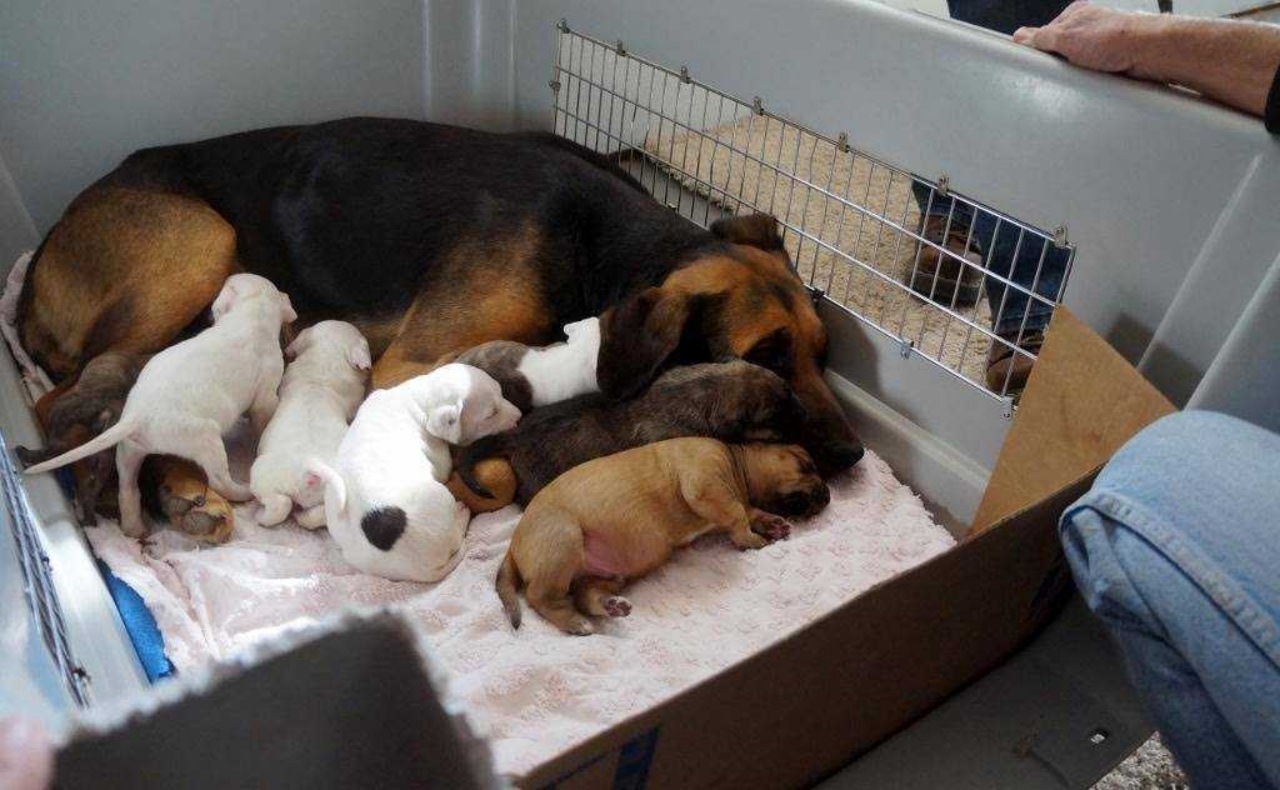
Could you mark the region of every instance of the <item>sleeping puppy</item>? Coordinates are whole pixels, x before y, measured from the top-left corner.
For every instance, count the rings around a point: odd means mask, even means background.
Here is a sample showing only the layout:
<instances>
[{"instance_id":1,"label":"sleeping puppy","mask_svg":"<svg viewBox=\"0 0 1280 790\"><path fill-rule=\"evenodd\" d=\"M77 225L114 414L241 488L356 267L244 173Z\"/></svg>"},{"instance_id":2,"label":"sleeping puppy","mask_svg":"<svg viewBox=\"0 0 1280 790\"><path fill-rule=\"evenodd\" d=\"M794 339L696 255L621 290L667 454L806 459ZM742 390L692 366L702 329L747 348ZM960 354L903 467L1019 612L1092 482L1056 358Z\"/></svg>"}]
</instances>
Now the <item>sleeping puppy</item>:
<instances>
[{"instance_id":1,"label":"sleeping puppy","mask_svg":"<svg viewBox=\"0 0 1280 790\"><path fill-rule=\"evenodd\" d=\"M143 463L139 478L144 510L156 520L166 522L179 531L204 544L222 544L231 538L235 524L234 510L225 499L209 488L202 470L186 459L171 455L149 455Z\"/></svg>"},{"instance_id":2,"label":"sleeping puppy","mask_svg":"<svg viewBox=\"0 0 1280 790\"><path fill-rule=\"evenodd\" d=\"M45 447L39 451L17 446L14 451L24 465L30 466L53 458L96 437L118 421L128 395L147 357L109 351L93 359L83 370L73 386L58 397L47 410L37 408L47 439ZM102 488L110 482L114 472L114 454L107 448L74 464L76 498L82 523L96 525L96 505Z\"/></svg>"},{"instance_id":3,"label":"sleeping puppy","mask_svg":"<svg viewBox=\"0 0 1280 790\"><path fill-rule=\"evenodd\" d=\"M459 452L449 489L474 512L491 512L515 500L524 505L556 477L586 461L652 442L684 436L707 436L730 442L790 439L803 421L803 411L784 380L767 369L739 360L729 362L682 366L667 371L636 399L618 402L603 395L586 395L531 412L510 432L480 440Z\"/></svg>"},{"instance_id":4,"label":"sleeping puppy","mask_svg":"<svg viewBox=\"0 0 1280 790\"><path fill-rule=\"evenodd\" d=\"M205 470L210 487L232 501L245 501L253 496L247 486L232 479L222 438L247 410L256 431L263 429L275 409L283 362L279 340L282 325L297 320L289 299L264 278L250 273L229 276L212 306L213 325L190 339L174 345L155 355L143 368L126 401L119 421L111 428L80 447L27 469L28 475L48 471L118 445L116 454L121 528L131 538L145 535L138 478L140 467L147 454L171 454L190 459Z\"/></svg>"},{"instance_id":5,"label":"sleeping puppy","mask_svg":"<svg viewBox=\"0 0 1280 790\"><path fill-rule=\"evenodd\" d=\"M674 550L709 532L726 532L740 549L757 549L789 535L790 523L777 514L808 517L829 504L829 491L810 456L798 446L757 444L727 445L709 438L682 438L659 442L588 462L557 478L532 500L518 524L496 581L497 593L514 628L520 624L517 590L526 583L528 604L564 632L586 636L595 630L586 615L620 617L630 614L631 603L617 594L625 583L663 565Z\"/></svg>"},{"instance_id":6,"label":"sleeping puppy","mask_svg":"<svg viewBox=\"0 0 1280 790\"><path fill-rule=\"evenodd\" d=\"M497 381L477 368L455 363L445 365L390 389L374 391L362 405L340 445L333 467L316 459L308 467L324 482L327 525L348 563L362 571L395 580L434 582L444 577L457 563L470 516L465 506L455 500L443 483L452 469L448 443L464 443L515 426L521 412L503 398Z\"/></svg>"},{"instance_id":7,"label":"sleeping puppy","mask_svg":"<svg viewBox=\"0 0 1280 790\"><path fill-rule=\"evenodd\" d=\"M594 317L564 325L567 341L542 348L533 348L517 342L500 340L479 345L457 356L453 361L474 366L486 372L500 384L504 397L524 413L583 394L600 392L596 374L600 343L599 319Z\"/></svg>"},{"instance_id":8,"label":"sleeping puppy","mask_svg":"<svg viewBox=\"0 0 1280 790\"><path fill-rule=\"evenodd\" d=\"M325 525L324 487L316 476L308 473L308 465L314 458L331 465L347 428L364 398L371 361L368 343L356 327L342 321L323 321L301 332L284 352L292 361L287 365L279 389L280 402L259 443L258 454L250 472L250 489L262 506L257 521L264 526L276 526L297 510L296 523L311 530Z\"/></svg>"}]
</instances>

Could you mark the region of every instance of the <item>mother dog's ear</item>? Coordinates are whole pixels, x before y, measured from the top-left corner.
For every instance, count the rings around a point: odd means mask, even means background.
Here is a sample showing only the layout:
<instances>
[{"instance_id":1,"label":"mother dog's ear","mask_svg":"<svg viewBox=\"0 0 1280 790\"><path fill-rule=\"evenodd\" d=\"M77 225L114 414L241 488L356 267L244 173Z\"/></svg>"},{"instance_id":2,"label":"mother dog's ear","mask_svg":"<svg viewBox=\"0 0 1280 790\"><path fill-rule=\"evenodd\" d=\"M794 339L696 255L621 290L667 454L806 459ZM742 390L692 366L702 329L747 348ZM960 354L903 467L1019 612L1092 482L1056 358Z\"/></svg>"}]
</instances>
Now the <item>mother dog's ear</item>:
<instances>
[{"instance_id":1,"label":"mother dog's ear","mask_svg":"<svg viewBox=\"0 0 1280 790\"><path fill-rule=\"evenodd\" d=\"M768 214L756 213L744 216L732 216L720 219L711 225L710 230L716 236L731 243L753 246L769 252L781 251L785 250L782 238L779 234L777 219Z\"/></svg>"},{"instance_id":2,"label":"mother dog's ear","mask_svg":"<svg viewBox=\"0 0 1280 790\"><path fill-rule=\"evenodd\" d=\"M650 287L604 312L600 320L601 341L597 364L597 380L602 392L611 398L624 399L636 394L653 380L661 366L676 348L691 317L714 296L673 292L660 287Z\"/></svg>"}]
</instances>

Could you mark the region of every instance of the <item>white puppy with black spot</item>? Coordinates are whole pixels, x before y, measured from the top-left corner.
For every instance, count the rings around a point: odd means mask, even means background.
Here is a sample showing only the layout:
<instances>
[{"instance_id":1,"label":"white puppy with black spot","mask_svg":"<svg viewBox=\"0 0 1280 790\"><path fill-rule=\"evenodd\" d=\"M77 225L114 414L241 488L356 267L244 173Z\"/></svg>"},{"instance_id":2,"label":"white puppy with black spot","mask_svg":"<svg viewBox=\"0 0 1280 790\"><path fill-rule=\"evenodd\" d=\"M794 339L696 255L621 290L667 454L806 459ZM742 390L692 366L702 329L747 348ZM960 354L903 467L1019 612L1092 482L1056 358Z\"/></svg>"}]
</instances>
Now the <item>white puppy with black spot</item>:
<instances>
[{"instance_id":1,"label":"white puppy with black spot","mask_svg":"<svg viewBox=\"0 0 1280 790\"><path fill-rule=\"evenodd\" d=\"M302 331L284 351L288 360L279 389L279 405L260 439L257 456L250 471L250 490L262 506L257 519L262 526L273 526L294 515L296 523L310 530L325 526L324 485L314 474L308 474L308 465L314 458L332 464L347 429L365 396L371 361L368 342L355 326L343 321L322 321Z\"/></svg>"},{"instance_id":2,"label":"white puppy with black spot","mask_svg":"<svg viewBox=\"0 0 1280 790\"><path fill-rule=\"evenodd\" d=\"M503 397L497 381L477 368L455 362L386 390L374 391L363 403L341 443L333 466L317 461L309 467L324 481L327 524L346 561L361 571L396 580L435 582L447 575L459 561L470 513L445 487L452 465L449 444L465 444L488 435L513 428L521 412Z\"/></svg>"},{"instance_id":3,"label":"white puppy with black spot","mask_svg":"<svg viewBox=\"0 0 1280 790\"><path fill-rule=\"evenodd\" d=\"M297 320L289 299L264 278L253 274L238 274L228 277L212 306L213 325L194 337L159 352L148 361L128 395L119 421L94 439L62 455L27 469L28 475L47 471L73 462L118 444L116 458L119 481L120 527L125 534L136 538L146 535L137 480L141 464L148 454L168 454L188 458L204 468L210 487L231 501L246 501L253 496L248 487L231 478L223 437L247 410L256 432L264 429L277 407L277 391L284 366L279 337L282 325Z\"/></svg>"}]
</instances>

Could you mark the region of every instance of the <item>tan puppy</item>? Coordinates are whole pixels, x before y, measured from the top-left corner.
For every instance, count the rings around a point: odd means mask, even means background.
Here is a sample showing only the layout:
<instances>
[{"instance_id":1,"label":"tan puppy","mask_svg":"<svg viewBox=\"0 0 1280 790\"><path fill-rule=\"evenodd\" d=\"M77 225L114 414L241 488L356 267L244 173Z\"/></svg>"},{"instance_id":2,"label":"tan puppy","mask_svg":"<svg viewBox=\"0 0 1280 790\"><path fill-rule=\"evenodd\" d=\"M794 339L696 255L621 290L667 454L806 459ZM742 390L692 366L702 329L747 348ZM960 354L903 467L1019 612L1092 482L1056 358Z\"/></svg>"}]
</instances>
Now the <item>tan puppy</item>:
<instances>
[{"instance_id":1,"label":"tan puppy","mask_svg":"<svg viewBox=\"0 0 1280 790\"><path fill-rule=\"evenodd\" d=\"M709 438L677 438L646 445L582 464L560 476L533 498L518 524L496 582L498 594L514 628L521 622L517 591L526 582L528 604L567 634L586 635L595 631L585 615L621 617L630 613L630 603L617 594L627 580L640 577L666 562L673 550L708 532L725 531L740 549L757 549L789 535L790 523L779 515L812 516L828 504L830 493L810 456L799 446L758 444L730 445Z\"/></svg>"}]
</instances>

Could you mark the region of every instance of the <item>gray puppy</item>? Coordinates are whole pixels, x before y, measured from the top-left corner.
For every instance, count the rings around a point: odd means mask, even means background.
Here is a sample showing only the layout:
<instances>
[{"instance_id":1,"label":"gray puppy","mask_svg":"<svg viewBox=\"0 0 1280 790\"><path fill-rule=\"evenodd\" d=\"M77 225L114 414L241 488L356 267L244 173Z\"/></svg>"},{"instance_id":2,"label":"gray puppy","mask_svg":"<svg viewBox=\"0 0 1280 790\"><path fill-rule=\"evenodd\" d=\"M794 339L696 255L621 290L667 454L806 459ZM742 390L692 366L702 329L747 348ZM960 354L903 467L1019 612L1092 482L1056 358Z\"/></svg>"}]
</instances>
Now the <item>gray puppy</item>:
<instances>
[{"instance_id":1,"label":"gray puppy","mask_svg":"<svg viewBox=\"0 0 1280 790\"><path fill-rule=\"evenodd\" d=\"M596 373L600 342L599 318L592 317L563 326L567 341L536 349L513 341L500 340L488 342L457 355L445 358L442 362L454 361L476 367L487 373L499 383L504 398L525 414L536 408L560 402L582 394L599 392Z\"/></svg>"},{"instance_id":2,"label":"gray puppy","mask_svg":"<svg viewBox=\"0 0 1280 790\"><path fill-rule=\"evenodd\" d=\"M514 501L526 505L540 490L565 471L590 460L665 439L693 436L711 437L727 442L791 440L804 415L786 382L770 370L739 360L729 362L680 366L667 371L642 394L629 401L615 401L601 394L583 395L529 412L511 431L483 438L459 451L449 489L474 512L490 512Z\"/></svg>"}]
</instances>

